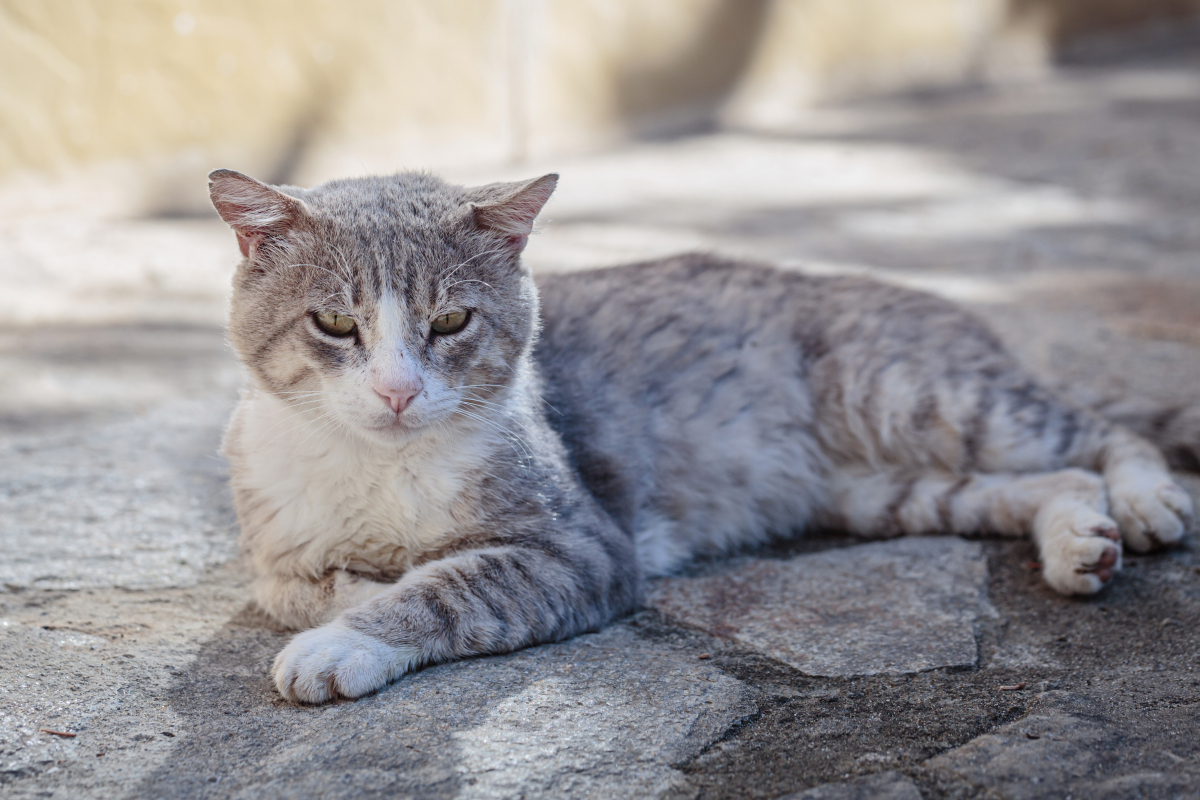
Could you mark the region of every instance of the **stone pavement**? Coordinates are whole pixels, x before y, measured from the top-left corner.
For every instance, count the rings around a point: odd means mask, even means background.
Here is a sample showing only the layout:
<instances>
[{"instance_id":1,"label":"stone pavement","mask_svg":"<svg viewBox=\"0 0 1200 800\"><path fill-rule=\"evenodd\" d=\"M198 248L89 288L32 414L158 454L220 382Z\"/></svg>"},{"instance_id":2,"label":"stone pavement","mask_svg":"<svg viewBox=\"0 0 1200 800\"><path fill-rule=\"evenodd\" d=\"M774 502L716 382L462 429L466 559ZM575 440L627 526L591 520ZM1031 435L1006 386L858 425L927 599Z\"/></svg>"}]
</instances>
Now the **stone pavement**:
<instances>
[{"instance_id":1,"label":"stone pavement","mask_svg":"<svg viewBox=\"0 0 1200 800\"><path fill-rule=\"evenodd\" d=\"M646 609L598 633L518 653L429 668L365 700L299 708L279 700L266 669L286 639L251 610L217 442L241 378L220 328L235 245L218 221L133 215L115 183L88 191L52 184L0 187L0 273L10 314L0 338L0 789L6 797L832 798L1165 798L1200 797L1200 560L1194 532L1175 552L1132 558L1114 584L1095 599L1062 599L1042 585L1029 542L919 538L865 544L830 532L713 563L656 584ZM1018 90L911 98L824 112L788 135L715 134L512 170L464 170L452 178L477 181L560 170L563 183L527 256L536 270L569 269L702 247L821 272L858 272L929 289L973 305L1046 380L1085 397L1125 395L1175 403L1200 396L1200 58L1179 55L1073 67L1052 81ZM1184 484L1200 501L1200 481L1183 475Z\"/></svg>"}]
</instances>

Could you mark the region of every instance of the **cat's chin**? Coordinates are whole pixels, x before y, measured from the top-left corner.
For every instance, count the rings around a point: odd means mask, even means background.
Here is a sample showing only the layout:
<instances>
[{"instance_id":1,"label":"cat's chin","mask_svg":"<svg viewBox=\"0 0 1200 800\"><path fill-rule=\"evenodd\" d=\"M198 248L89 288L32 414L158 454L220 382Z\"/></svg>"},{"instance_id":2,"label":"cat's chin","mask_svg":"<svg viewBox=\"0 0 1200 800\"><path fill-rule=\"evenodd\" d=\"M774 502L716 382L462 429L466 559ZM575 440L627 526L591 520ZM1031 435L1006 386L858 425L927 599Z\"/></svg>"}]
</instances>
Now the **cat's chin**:
<instances>
[{"instance_id":1,"label":"cat's chin","mask_svg":"<svg viewBox=\"0 0 1200 800\"><path fill-rule=\"evenodd\" d=\"M399 418L392 418L381 423L358 426L358 434L372 443L394 446L407 444L423 436L431 427L424 421Z\"/></svg>"}]
</instances>

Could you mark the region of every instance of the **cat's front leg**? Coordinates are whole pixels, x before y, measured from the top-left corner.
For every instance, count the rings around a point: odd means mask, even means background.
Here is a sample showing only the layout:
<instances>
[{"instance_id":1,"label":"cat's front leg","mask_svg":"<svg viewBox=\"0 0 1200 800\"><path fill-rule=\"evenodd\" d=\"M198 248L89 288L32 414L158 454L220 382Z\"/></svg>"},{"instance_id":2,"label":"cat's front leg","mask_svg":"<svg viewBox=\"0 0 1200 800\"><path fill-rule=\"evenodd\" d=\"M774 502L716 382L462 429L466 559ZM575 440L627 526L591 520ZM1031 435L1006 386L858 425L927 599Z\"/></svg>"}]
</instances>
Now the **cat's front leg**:
<instances>
[{"instance_id":1,"label":"cat's front leg","mask_svg":"<svg viewBox=\"0 0 1200 800\"><path fill-rule=\"evenodd\" d=\"M334 569L318 579L302 576L267 574L258 578L254 585L255 599L260 608L286 629L304 630L331 621L344 611L364 603L393 585L374 581L346 570Z\"/></svg>"},{"instance_id":2,"label":"cat's front leg","mask_svg":"<svg viewBox=\"0 0 1200 800\"><path fill-rule=\"evenodd\" d=\"M375 598L342 614L333 622L297 635L275 660L272 674L280 694L293 702L320 703L339 697L360 698L419 666L477 655L503 653L537 643L555 641L598 627L636 607L639 579L631 557L623 564L598 545L574 550L544 542L534 545L496 547L464 553L424 565Z\"/></svg>"}]
</instances>

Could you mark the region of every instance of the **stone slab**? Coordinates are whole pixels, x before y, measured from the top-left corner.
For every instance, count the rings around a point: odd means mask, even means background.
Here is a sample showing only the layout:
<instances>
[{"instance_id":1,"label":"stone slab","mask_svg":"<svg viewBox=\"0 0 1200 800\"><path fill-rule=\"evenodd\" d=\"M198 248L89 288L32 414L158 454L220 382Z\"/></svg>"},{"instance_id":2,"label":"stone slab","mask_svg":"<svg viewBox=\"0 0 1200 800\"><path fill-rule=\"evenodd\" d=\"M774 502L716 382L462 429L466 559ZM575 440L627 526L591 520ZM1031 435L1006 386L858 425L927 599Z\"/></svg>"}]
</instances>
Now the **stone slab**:
<instances>
[{"instance_id":1,"label":"stone slab","mask_svg":"<svg viewBox=\"0 0 1200 800\"><path fill-rule=\"evenodd\" d=\"M54 592L30 590L0 594L0 795L6 797L43 796L63 785L72 787L56 796L85 797L119 797L135 784L137 777L161 763L186 727L169 701L171 690L202 647L245 602L244 577L228 568L194 589L145 591L115 589ZM70 738L47 733L42 728L76 734Z\"/></svg>"},{"instance_id":2,"label":"stone slab","mask_svg":"<svg viewBox=\"0 0 1200 800\"><path fill-rule=\"evenodd\" d=\"M976 666L978 658L975 628L981 615L992 613L987 598L987 566L980 544L950 537L898 539L826 551L785 560L748 559L733 563L728 570L712 576L667 578L657 584L648 602L673 619L750 646L813 676L843 676L914 672L942 667Z\"/></svg>"},{"instance_id":3,"label":"stone slab","mask_svg":"<svg viewBox=\"0 0 1200 800\"><path fill-rule=\"evenodd\" d=\"M1036 697L1030 714L930 760L926 766L966 784L989 788L992 794L1011 800L1057 800L1066 796L1123 800L1127 798L1195 798L1200 786L1200 767L1195 740L1196 712L1190 707L1160 696L1149 686L1131 694L1142 696L1130 720L1128 704L1108 698L1099 701L1067 691L1049 691Z\"/></svg>"},{"instance_id":4,"label":"stone slab","mask_svg":"<svg viewBox=\"0 0 1200 800\"><path fill-rule=\"evenodd\" d=\"M54 661L57 649L72 647L71 670L58 674L39 667L22 672L0 696L15 701L3 710L12 735L0 737L0 751L11 750L0 776L9 797L92 796L223 798L296 797L470 797L475 798L660 797L684 787L686 777L677 769L757 712L754 689L693 654L641 636L630 624L501 657L475 659L423 670L366 699L301 708L281 701L268 679L269 663L288 635L234 622L209 637L186 667L146 672L143 666L165 660L142 649L128 670L121 671L122 649L100 639L23 627L10 642L39 665ZM45 725L79 733L75 739L59 739L36 731ZM89 670L94 676L82 697L77 692Z\"/></svg>"},{"instance_id":5,"label":"stone slab","mask_svg":"<svg viewBox=\"0 0 1200 800\"><path fill-rule=\"evenodd\" d=\"M872 775L843 782L823 784L803 792L783 797L778 800L922 800L922 796L916 784L906 776L894 771L886 771Z\"/></svg>"}]
</instances>

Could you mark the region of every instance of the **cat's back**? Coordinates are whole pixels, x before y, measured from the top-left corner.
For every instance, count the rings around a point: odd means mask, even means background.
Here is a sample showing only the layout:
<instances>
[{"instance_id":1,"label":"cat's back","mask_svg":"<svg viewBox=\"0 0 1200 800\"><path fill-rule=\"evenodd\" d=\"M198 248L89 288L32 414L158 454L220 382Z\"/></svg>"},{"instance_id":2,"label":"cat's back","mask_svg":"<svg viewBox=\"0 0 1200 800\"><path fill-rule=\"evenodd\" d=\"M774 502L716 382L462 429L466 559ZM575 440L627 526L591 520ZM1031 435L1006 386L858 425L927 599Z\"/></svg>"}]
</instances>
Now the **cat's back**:
<instances>
[{"instance_id":1,"label":"cat's back","mask_svg":"<svg viewBox=\"0 0 1200 800\"><path fill-rule=\"evenodd\" d=\"M660 261L539 278L543 328L534 352L543 377L547 420L561 437L581 478L598 501L637 541L641 565L651 572L666 572L690 553L723 551L736 539L807 518L821 488L819 457L811 435L812 410L803 349L820 350L814 315L819 307L820 282L807 276L695 254ZM782 485L788 486L788 498L776 503Z\"/></svg>"},{"instance_id":2,"label":"cat's back","mask_svg":"<svg viewBox=\"0 0 1200 800\"><path fill-rule=\"evenodd\" d=\"M663 518L673 520L702 539L692 552L720 552L747 531L754 535L803 523L822 500L830 453L862 449L853 432L869 427L862 415L921 400L917 388L943 386L959 394L975 375L1014 368L994 335L969 313L941 298L859 277L815 276L696 254L593 271L539 277L542 329L534 354L543 376L548 422L558 432L587 488L622 526L656 547L638 545L641 561L650 571L669 570L676 557L655 548L674 535L655 531ZM884 404L867 398L886 396Z\"/></svg>"},{"instance_id":3,"label":"cat's back","mask_svg":"<svg viewBox=\"0 0 1200 800\"><path fill-rule=\"evenodd\" d=\"M542 326L536 352L543 369L600 372L607 380L635 385L653 393L662 379L678 381L682 374L697 367L702 375L709 372L705 357L729 355L736 351L772 347L806 327L793 311L813 293L813 278L797 273L788 273L758 265L740 264L698 254L688 254L669 259L571 273L544 275L537 278L541 301Z\"/></svg>"},{"instance_id":4,"label":"cat's back","mask_svg":"<svg viewBox=\"0 0 1200 800\"><path fill-rule=\"evenodd\" d=\"M760 264L733 261L704 254L685 254L672 258L603 269L537 276L541 300L542 332L535 351L542 368L553 372L602 371L607 379L653 393L666 380L678 388L680 378L692 369L709 377L734 357L743 369L757 362L770 363L775 371L788 362L800 369L829 354L850 347L869 347L883 355L898 347L911 353L917 342L940 353L963 348L998 352L1002 349L985 326L958 306L935 296L855 276L814 276Z\"/></svg>"}]
</instances>

